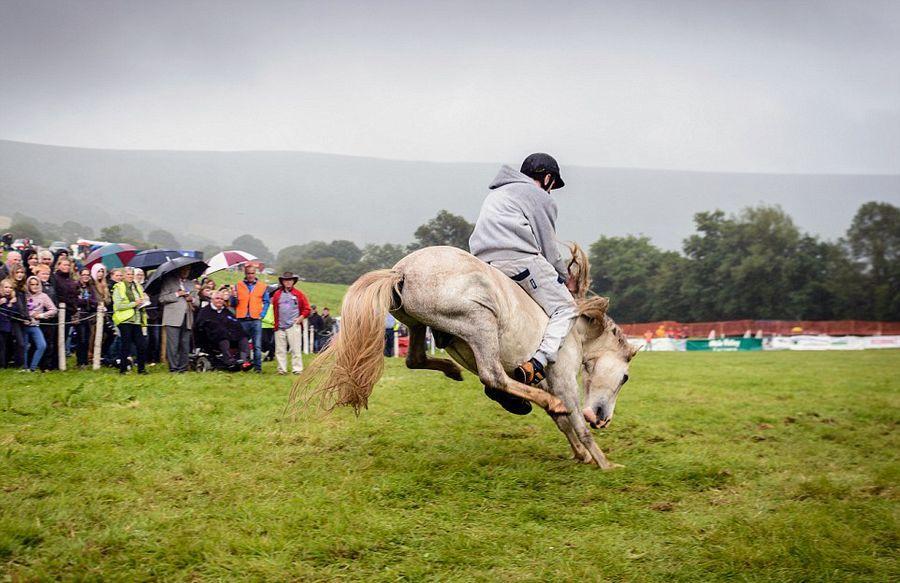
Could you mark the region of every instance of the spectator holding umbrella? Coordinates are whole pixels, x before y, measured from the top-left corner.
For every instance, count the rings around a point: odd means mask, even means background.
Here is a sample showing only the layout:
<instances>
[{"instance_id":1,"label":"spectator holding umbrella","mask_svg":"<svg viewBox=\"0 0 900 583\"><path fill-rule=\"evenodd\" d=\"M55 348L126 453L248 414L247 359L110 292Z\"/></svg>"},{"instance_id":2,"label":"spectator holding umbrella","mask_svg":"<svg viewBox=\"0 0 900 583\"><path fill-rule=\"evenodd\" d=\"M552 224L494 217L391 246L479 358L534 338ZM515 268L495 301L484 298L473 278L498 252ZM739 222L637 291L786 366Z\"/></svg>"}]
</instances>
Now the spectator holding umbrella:
<instances>
[{"instance_id":1,"label":"spectator holding umbrella","mask_svg":"<svg viewBox=\"0 0 900 583\"><path fill-rule=\"evenodd\" d=\"M262 325L261 320L268 308L270 301L268 290L266 285L257 279L257 265L248 263L244 267L245 278L236 285L236 296L232 298L232 303L236 309L235 313L241 324L253 343L253 365L256 372L261 372L261 357Z\"/></svg>"},{"instance_id":2,"label":"spectator holding umbrella","mask_svg":"<svg viewBox=\"0 0 900 583\"><path fill-rule=\"evenodd\" d=\"M145 308L148 302L142 286L134 281L134 273L133 268L124 268L123 273L123 280L115 284L112 291L113 303L113 320L119 331L121 340L119 348L119 372L124 375L127 371L129 354L133 345L137 355L138 374L146 374L145 367L145 354L146 342L143 330L146 326L146 317Z\"/></svg>"},{"instance_id":3,"label":"spectator holding umbrella","mask_svg":"<svg viewBox=\"0 0 900 583\"><path fill-rule=\"evenodd\" d=\"M284 375L287 369L287 348L290 348L291 355L292 373L297 374L303 371L302 352L302 322L310 315L310 305L305 295L299 290L295 286L299 278L291 272L285 272L279 279L280 288L273 294L272 305L274 310L275 352L279 374Z\"/></svg>"},{"instance_id":4,"label":"spectator holding umbrella","mask_svg":"<svg viewBox=\"0 0 900 583\"><path fill-rule=\"evenodd\" d=\"M162 323L165 327L166 339L166 353L170 372L180 373L188 371L188 359L191 348L191 337L193 325L193 310L199 306L199 300L194 290L194 284L190 279L191 267L186 265L181 267L175 272L165 275L162 281L159 297L159 303L163 308Z\"/></svg>"}]
</instances>

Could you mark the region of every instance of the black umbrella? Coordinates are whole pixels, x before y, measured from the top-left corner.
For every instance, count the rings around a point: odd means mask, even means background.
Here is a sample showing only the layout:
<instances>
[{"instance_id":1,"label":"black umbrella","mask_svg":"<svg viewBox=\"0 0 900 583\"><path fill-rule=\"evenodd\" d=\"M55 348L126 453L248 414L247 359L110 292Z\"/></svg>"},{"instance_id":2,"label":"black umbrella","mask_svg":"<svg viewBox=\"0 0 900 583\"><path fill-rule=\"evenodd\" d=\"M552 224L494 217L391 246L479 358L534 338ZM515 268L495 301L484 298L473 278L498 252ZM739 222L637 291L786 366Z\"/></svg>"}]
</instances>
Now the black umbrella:
<instances>
[{"instance_id":1,"label":"black umbrella","mask_svg":"<svg viewBox=\"0 0 900 583\"><path fill-rule=\"evenodd\" d=\"M141 252L135 255L128 264L129 267L140 268L146 271L156 269L167 261L183 256L179 251L166 249L149 249Z\"/></svg>"},{"instance_id":2,"label":"black umbrella","mask_svg":"<svg viewBox=\"0 0 900 583\"><path fill-rule=\"evenodd\" d=\"M163 263L153 274L144 287L148 293L157 293L163 279L171 273L176 273L183 267L190 267L189 279L194 279L200 276L208 267L207 263L200 259L191 257L181 256Z\"/></svg>"}]
</instances>

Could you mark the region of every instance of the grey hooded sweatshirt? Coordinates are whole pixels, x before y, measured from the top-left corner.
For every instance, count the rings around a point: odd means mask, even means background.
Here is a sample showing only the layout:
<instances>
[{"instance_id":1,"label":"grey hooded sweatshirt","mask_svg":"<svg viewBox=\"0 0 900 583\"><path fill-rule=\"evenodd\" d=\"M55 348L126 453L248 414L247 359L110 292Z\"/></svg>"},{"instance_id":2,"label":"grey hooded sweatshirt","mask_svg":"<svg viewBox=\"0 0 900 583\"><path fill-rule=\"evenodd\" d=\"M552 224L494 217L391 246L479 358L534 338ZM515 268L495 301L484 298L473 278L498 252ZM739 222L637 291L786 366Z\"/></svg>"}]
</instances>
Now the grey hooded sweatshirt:
<instances>
[{"instance_id":1,"label":"grey hooded sweatshirt","mask_svg":"<svg viewBox=\"0 0 900 583\"><path fill-rule=\"evenodd\" d=\"M558 211L556 203L548 193L540 189L531 178L505 164L489 187L491 191L485 199L469 242L471 254L486 262L515 260L540 254L545 257L563 278L567 277L567 267L558 248L555 227Z\"/></svg>"}]
</instances>

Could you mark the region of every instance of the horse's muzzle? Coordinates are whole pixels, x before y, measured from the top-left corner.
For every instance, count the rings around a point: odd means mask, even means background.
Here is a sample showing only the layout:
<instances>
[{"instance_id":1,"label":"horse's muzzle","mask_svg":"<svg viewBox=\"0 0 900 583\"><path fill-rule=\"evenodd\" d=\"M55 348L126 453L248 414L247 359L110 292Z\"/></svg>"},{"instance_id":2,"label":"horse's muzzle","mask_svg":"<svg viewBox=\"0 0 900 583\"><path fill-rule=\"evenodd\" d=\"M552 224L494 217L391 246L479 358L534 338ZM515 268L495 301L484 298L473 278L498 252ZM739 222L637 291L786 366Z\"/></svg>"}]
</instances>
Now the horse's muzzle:
<instances>
[{"instance_id":1,"label":"horse's muzzle","mask_svg":"<svg viewBox=\"0 0 900 583\"><path fill-rule=\"evenodd\" d=\"M583 414L585 419L593 429L602 429L607 427L611 420L610 418L603 416L602 408L598 408L596 411L589 408L583 408Z\"/></svg>"}]
</instances>

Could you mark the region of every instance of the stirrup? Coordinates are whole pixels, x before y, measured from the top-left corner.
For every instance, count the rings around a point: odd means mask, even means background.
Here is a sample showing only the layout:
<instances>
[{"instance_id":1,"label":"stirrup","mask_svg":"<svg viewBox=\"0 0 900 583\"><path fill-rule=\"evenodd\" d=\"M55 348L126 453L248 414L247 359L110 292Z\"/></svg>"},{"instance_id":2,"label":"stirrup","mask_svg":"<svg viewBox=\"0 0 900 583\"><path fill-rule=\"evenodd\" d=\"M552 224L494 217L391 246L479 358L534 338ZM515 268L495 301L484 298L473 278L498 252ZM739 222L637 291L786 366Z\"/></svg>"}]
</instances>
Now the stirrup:
<instances>
[{"instance_id":1,"label":"stirrup","mask_svg":"<svg viewBox=\"0 0 900 583\"><path fill-rule=\"evenodd\" d=\"M538 361L532 358L515 369L513 376L514 379L521 383L529 385L536 385L545 379L545 373L543 365Z\"/></svg>"}]
</instances>

